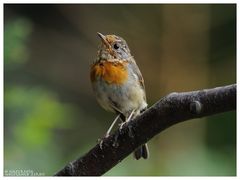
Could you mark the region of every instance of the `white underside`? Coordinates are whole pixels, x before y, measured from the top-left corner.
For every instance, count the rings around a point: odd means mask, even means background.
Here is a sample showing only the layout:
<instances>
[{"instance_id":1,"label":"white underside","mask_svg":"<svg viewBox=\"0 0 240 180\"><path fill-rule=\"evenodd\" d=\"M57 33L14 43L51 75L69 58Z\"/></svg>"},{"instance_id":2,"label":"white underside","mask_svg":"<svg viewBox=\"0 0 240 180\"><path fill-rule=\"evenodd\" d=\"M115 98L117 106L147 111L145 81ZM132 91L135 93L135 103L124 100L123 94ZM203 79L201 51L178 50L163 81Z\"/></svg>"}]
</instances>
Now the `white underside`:
<instances>
[{"instance_id":1,"label":"white underside","mask_svg":"<svg viewBox=\"0 0 240 180\"><path fill-rule=\"evenodd\" d=\"M128 81L124 84L120 86L118 85L111 85L99 80L93 84L93 87L95 91L97 100L102 107L108 111L115 112L113 105L110 99L115 102L117 103L118 107L116 107L119 111L125 115L127 115L130 111L135 110L136 110L136 114L137 114L143 109L147 107L147 104L145 100L145 93L144 91L137 82L138 81Z\"/></svg>"}]
</instances>

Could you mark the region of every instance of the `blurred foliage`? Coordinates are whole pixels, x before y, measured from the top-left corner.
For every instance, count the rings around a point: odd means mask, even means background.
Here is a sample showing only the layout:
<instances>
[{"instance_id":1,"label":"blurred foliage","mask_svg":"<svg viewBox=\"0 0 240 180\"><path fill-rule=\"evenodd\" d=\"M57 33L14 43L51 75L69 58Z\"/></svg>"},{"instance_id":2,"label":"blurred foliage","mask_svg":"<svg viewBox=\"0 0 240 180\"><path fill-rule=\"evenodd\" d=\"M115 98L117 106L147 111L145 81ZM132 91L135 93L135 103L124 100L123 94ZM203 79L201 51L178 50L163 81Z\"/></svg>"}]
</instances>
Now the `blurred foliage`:
<instances>
[{"instance_id":1,"label":"blurred foliage","mask_svg":"<svg viewBox=\"0 0 240 180\"><path fill-rule=\"evenodd\" d=\"M12 143L5 142L5 168L9 169L12 168L19 168L18 163L22 161L21 166L22 169L32 169L33 164L30 162L34 160L40 162L45 153L49 156L48 150L51 147L53 151L56 146L54 139L54 129L69 129L73 125L69 118L74 113L69 105L62 105L53 94L40 88L29 88L17 86L5 88L5 118L9 121L5 121L5 136L9 137L8 141ZM49 171L49 166L47 169L44 161L44 164L38 163L38 168L34 170L38 172L40 168L45 173ZM56 156L55 152L50 152L52 157ZM12 155L18 155L15 157ZM32 154L32 157L29 155Z\"/></svg>"},{"instance_id":2,"label":"blurred foliage","mask_svg":"<svg viewBox=\"0 0 240 180\"><path fill-rule=\"evenodd\" d=\"M196 5L170 5L166 4L152 5L66 5L60 4L16 5L4 4L4 166L5 172L11 170L32 170L43 175L52 175L69 162L86 153L105 132L114 118L114 114L109 113L100 108L93 95L89 78L89 66L95 58L99 42L96 36L96 32L119 35L126 39L133 55L136 59L144 77L148 102L149 106L166 94L177 91L189 91L236 83L236 5L232 4ZM148 160L135 161L131 155L105 174L108 176L119 175L156 175L173 176L177 175L230 176L236 175L236 112L228 112L205 118L186 122L175 125L149 141L150 156Z\"/></svg>"},{"instance_id":3,"label":"blurred foliage","mask_svg":"<svg viewBox=\"0 0 240 180\"><path fill-rule=\"evenodd\" d=\"M66 121L71 114L70 107L60 104L56 98L50 93L48 91L37 88L33 89L28 89L20 87L11 87L8 89L6 89L5 98L6 104L5 108L7 117L10 120L18 119L18 121L14 126L13 132L16 138L17 143L21 144L22 146L31 147L32 146L38 148L42 146L47 145L51 143L52 135L51 130L57 128L71 128L71 121ZM16 109L16 112L10 110Z\"/></svg>"},{"instance_id":4,"label":"blurred foliage","mask_svg":"<svg viewBox=\"0 0 240 180\"><path fill-rule=\"evenodd\" d=\"M26 45L25 40L26 42L27 38L31 32L32 28L30 22L29 22L25 19L19 18L19 19L9 22L9 24L5 26L4 33L4 55L5 69L7 65L8 66L13 66L16 64L20 64L25 62L28 58L29 54ZM12 63L11 64L11 65L8 64Z\"/></svg>"},{"instance_id":5,"label":"blurred foliage","mask_svg":"<svg viewBox=\"0 0 240 180\"><path fill-rule=\"evenodd\" d=\"M19 169L32 169L36 172L45 174L52 171L45 165L46 161L40 160L43 158L55 158L56 162L60 157L54 151L44 155L42 149L48 150L51 147L53 151L56 145L54 141L54 129L67 129L72 128L73 123L69 117L73 117L74 111L70 105L61 104L56 96L48 90L47 90L42 87L30 87L8 83L6 83L4 97L5 102L4 107L5 116L4 131L5 137L8 137L7 143L5 140L5 169L10 169L14 168ZM24 19L20 18L10 22L5 28L4 54L5 64L5 70L9 70L13 66L15 70L20 67L18 65L27 62L29 55L28 48L25 42L28 40L31 30L31 23ZM41 163L37 163L39 167L33 168L33 165L36 161ZM55 165L54 161L50 167Z\"/></svg>"}]
</instances>

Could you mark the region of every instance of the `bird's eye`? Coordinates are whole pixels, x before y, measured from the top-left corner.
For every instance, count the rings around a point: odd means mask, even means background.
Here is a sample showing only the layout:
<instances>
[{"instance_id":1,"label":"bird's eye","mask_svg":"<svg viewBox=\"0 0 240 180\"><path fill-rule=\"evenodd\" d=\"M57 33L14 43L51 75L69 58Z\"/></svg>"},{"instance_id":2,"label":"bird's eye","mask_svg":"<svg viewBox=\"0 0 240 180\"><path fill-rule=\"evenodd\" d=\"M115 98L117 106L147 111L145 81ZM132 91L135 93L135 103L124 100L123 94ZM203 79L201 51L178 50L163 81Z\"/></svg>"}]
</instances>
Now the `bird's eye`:
<instances>
[{"instance_id":1,"label":"bird's eye","mask_svg":"<svg viewBox=\"0 0 240 180\"><path fill-rule=\"evenodd\" d=\"M119 46L116 42L113 46L113 48L117 50L118 48L119 50Z\"/></svg>"}]
</instances>

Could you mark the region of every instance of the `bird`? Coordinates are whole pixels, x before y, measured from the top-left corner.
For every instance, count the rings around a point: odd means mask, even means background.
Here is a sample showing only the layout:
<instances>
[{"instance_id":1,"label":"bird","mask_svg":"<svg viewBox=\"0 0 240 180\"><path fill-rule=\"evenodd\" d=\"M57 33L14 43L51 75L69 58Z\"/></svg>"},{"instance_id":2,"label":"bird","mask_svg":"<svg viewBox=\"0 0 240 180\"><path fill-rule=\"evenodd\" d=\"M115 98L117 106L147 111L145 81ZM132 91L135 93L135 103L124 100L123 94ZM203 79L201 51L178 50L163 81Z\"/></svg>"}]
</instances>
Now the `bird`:
<instances>
[{"instance_id":1,"label":"bird","mask_svg":"<svg viewBox=\"0 0 240 180\"><path fill-rule=\"evenodd\" d=\"M121 130L122 125L135 117L139 115L146 110L148 105L146 99L145 86L143 77L135 60L131 53L126 41L121 37L113 34L111 35L104 35L98 32L97 34L100 39L100 44L95 61L91 64L90 69L90 77L92 88L97 100L101 107L107 111L113 112L117 115L110 127L105 135L105 137L109 136L111 130L118 119L122 119ZM143 144L134 151L134 158L138 160L139 158L147 159L149 156L149 152L147 144Z\"/></svg>"}]
</instances>

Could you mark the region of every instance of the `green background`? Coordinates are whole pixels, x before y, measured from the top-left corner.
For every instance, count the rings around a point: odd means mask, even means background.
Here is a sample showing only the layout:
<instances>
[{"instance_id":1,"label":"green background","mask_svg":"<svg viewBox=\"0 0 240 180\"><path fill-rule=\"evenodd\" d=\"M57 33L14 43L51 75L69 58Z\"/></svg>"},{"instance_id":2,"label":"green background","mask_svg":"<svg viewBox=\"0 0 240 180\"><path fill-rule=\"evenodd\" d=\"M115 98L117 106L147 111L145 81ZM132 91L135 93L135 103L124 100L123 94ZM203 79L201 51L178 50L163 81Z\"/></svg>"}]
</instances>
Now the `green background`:
<instances>
[{"instance_id":1,"label":"green background","mask_svg":"<svg viewBox=\"0 0 240 180\"><path fill-rule=\"evenodd\" d=\"M236 83L236 5L232 4L210 5L211 4L191 5L184 4L174 5L163 4L153 5L66 5L46 5L42 4L30 5L4 4L4 11L4 172L7 176L9 171L20 170L29 170L49 176L54 174L69 162L86 153L107 130L115 115L105 111L98 105L92 92L89 75L89 67L95 58L99 43L96 32L100 32L104 34L115 34L121 36L127 41L132 53L136 60L144 77L149 107L162 97L172 92L189 91L226 85ZM117 176L122 175L147 175L182 176L194 175L215 176L236 176L236 111L185 122L176 125L166 130L149 141L150 156L148 160L135 161L131 155L105 174Z\"/></svg>"}]
</instances>

